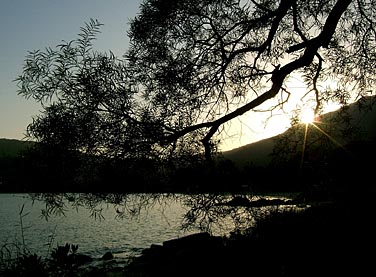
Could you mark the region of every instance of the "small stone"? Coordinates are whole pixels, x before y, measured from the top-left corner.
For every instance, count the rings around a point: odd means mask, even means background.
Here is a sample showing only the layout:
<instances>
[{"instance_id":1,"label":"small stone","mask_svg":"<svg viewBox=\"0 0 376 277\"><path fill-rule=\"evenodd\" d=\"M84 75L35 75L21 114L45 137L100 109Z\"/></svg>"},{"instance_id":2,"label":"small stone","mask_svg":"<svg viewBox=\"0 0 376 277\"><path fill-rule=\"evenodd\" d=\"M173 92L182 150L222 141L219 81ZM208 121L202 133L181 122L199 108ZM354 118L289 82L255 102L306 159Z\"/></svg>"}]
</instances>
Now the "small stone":
<instances>
[{"instance_id":1,"label":"small stone","mask_svg":"<svg viewBox=\"0 0 376 277\"><path fill-rule=\"evenodd\" d=\"M106 252L102 257L101 259L104 260L112 260L114 257L112 253L110 252Z\"/></svg>"}]
</instances>

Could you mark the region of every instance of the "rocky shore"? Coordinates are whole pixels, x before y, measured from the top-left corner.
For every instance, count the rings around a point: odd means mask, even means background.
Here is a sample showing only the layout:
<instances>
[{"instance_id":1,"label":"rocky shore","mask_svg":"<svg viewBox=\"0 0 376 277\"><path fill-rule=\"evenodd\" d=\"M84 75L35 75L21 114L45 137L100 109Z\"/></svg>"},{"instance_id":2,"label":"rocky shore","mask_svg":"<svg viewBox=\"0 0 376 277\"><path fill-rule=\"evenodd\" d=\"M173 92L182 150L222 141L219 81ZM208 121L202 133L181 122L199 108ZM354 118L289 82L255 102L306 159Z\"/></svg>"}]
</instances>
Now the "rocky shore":
<instances>
[{"instance_id":1,"label":"rocky shore","mask_svg":"<svg viewBox=\"0 0 376 277\"><path fill-rule=\"evenodd\" d=\"M153 276L300 276L369 276L370 272L375 272L372 253L376 245L374 235L376 230L370 219L371 211L364 210L362 214L349 209L322 206L308 209L303 212L278 214L259 222L257 226L248 233L234 234L228 237L217 237L204 232L166 241L159 245L153 245L142 251L141 255L135 257L127 264L117 264L116 259L107 261L107 266L102 266L92 270L87 276L140 276L144 277Z\"/></svg>"},{"instance_id":2,"label":"rocky shore","mask_svg":"<svg viewBox=\"0 0 376 277\"><path fill-rule=\"evenodd\" d=\"M202 232L175 239L165 241L163 244L153 244L148 248L144 249L140 256L134 257L128 262L117 258L110 253L106 253L101 259L96 259L88 260L77 268L77 276L237 276L232 274L238 273L244 269L242 265L245 261L241 257L241 251L246 250L236 244L236 240L215 236L213 236L206 232ZM105 255L108 258L104 259Z\"/></svg>"},{"instance_id":3,"label":"rocky shore","mask_svg":"<svg viewBox=\"0 0 376 277\"><path fill-rule=\"evenodd\" d=\"M130 259L120 258L110 252L105 253L101 258L95 259L89 256L76 253L74 263L76 268L75 273L78 276L172 276L182 269L191 265L178 275L185 276L189 273L192 276L198 276L209 266L214 267L216 262L218 262L226 249L226 239L218 236L213 236L206 232L202 232L175 239L168 240L160 244L153 244L148 248L144 249L141 254Z\"/></svg>"}]
</instances>

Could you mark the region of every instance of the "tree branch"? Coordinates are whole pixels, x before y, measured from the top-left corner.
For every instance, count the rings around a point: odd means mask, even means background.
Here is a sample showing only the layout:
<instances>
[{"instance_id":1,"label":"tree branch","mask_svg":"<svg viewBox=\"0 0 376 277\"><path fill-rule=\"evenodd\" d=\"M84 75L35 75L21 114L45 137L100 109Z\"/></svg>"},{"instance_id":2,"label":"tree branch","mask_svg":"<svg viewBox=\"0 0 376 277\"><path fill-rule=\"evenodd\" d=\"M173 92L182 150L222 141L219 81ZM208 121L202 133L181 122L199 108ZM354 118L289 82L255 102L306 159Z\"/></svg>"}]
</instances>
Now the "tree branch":
<instances>
[{"instance_id":1,"label":"tree branch","mask_svg":"<svg viewBox=\"0 0 376 277\"><path fill-rule=\"evenodd\" d=\"M212 137L221 125L251 110L277 95L281 88L286 77L294 71L298 69L309 65L317 54L318 49L321 47L327 47L334 33L339 20L351 2L351 0L338 0L328 17L320 34L315 38L308 41L305 46L306 48L304 54L299 58L274 71L271 78L272 86L270 89L253 100L232 112L221 117L216 120L210 122L206 122L190 126L179 131L165 138L165 142L169 143L193 131L203 128L211 128L202 141L205 147L205 153L207 157L211 155L206 151L210 151L209 142Z\"/></svg>"},{"instance_id":2,"label":"tree branch","mask_svg":"<svg viewBox=\"0 0 376 277\"><path fill-rule=\"evenodd\" d=\"M312 47L310 46L318 44L322 47L327 48L332 38L338 23L342 15L346 10L349 5L353 0L338 0L330 13L320 34L316 37L310 40L301 42L301 43L292 46L285 52L289 53L305 48Z\"/></svg>"}]
</instances>

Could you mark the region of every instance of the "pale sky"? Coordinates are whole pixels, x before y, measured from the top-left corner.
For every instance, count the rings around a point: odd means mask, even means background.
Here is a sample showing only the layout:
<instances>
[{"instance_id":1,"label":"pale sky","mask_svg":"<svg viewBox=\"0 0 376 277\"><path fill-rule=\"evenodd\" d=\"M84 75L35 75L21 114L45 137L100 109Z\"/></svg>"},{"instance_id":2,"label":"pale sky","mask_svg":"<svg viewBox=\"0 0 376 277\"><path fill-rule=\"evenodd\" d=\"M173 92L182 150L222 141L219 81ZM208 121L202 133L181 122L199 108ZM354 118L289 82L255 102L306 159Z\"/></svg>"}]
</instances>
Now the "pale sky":
<instances>
[{"instance_id":1,"label":"pale sky","mask_svg":"<svg viewBox=\"0 0 376 277\"><path fill-rule=\"evenodd\" d=\"M68 41L76 39L81 27L92 18L98 19L103 25L94 46L96 50L103 51L111 50L120 57L128 47L128 39L126 33L128 26L128 19L133 18L138 12L141 0L0 0L0 133L0 138L6 138L23 139L27 125L32 121L32 117L38 114L41 109L39 105L32 100L27 100L17 94L17 85L13 80L22 72L22 68L25 57L29 51L50 47L54 47L62 42L62 40Z\"/></svg>"},{"instance_id":2,"label":"pale sky","mask_svg":"<svg viewBox=\"0 0 376 277\"><path fill-rule=\"evenodd\" d=\"M102 51L111 50L115 55L120 56L125 52L128 46L127 30L129 19L137 15L141 0L0 0L0 106L0 138L6 138L23 139L27 125L32 122L32 117L38 114L42 107L32 100L27 100L17 94L17 86L13 80L21 73L24 60L28 52L49 47L54 47L62 42L76 39L81 27L92 18L99 20L103 25L94 45L95 50ZM228 132L229 138L224 141L222 150L227 150L257 141L283 132L290 121L286 115L277 115L267 127L262 123L267 114L261 116L249 113L239 119L235 119L230 125L237 127Z\"/></svg>"}]
</instances>

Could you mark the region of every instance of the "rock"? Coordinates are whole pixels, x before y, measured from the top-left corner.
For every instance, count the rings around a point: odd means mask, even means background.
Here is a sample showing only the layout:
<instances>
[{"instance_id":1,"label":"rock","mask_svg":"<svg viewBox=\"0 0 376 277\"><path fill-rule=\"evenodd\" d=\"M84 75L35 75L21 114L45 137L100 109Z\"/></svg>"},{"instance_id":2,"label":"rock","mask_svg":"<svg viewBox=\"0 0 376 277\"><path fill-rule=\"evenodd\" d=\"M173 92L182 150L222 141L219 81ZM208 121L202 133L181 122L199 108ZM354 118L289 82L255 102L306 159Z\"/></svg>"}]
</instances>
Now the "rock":
<instances>
[{"instance_id":1,"label":"rock","mask_svg":"<svg viewBox=\"0 0 376 277\"><path fill-rule=\"evenodd\" d=\"M292 205L296 204L296 202L291 200L279 199L270 199L262 198L255 200L249 200L248 198L241 196L237 196L227 202L218 205L225 205L237 207L262 207L271 206L288 205Z\"/></svg>"},{"instance_id":2,"label":"rock","mask_svg":"<svg viewBox=\"0 0 376 277\"><path fill-rule=\"evenodd\" d=\"M204 232L190 235L180 238L168 240L161 245L153 245L142 252L141 256L137 257L130 265L127 270L138 272L142 271L145 276L175 276L178 271L181 276L197 276L197 270L201 269L204 265L207 269L212 268L219 262L221 265L221 253L223 253L224 247L223 239L220 237L212 236L208 233Z\"/></svg>"},{"instance_id":3,"label":"rock","mask_svg":"<svg viewBox=\"0 0 376 277\"><path fill-rule=\"evenodd\" d=\"M237 196L235 197L226 203L227 205L232 206L236 206L240 207L241 206L245 206L245 207L249 206L250 202L251 201L247 198L242 196Z\"/></svg>"},{"instance_id":4,"label":"rock","mask_svg":"<svg viewBox=\"0 0 376 277\"><path fill-rule=\"evenodd\" d=\"M171 249L181 248L185 248L189 247L189 248L198 246L209 242L213 237L211 237L209 233L205 232L201 232L203 233L197 233L193 234L180 238L168 240L164 242L163 243L163 247Z\"/></svg>"},{"instance_id":5,"label":"rock","mask_svg":"<svg viewBox=\"0 0 376 277\"><path fill-rule=\"evenodd\" d=\"M110 252L106 252L101 258L101 260L110 260L114 259L114 257L112 253Z\"/></svg>"},{"instance_id":6,"label":"rock","mask_svg":"<svg viewBox=\"0 0 376 277\"><path fill-rule=\"evenodd\" d=\"M91 263L93 260L93 258L87 255L83 254L76 254L72 255L72 256L74 264L76 264L78 266L85 265L83 264Z\"/></svg>"},{"instance_id":7,"label":"rock","mask_svg":"<svg viewBox=\"0 0 376 277\"><path fill-rule=\"evenodd\" d=\"M163 246L161 245L152 244L150 247L151 248L146 248L142 250L141 254L144 255L152 255L160 250L162 250Z\"/></svg>"}]
</instances>

